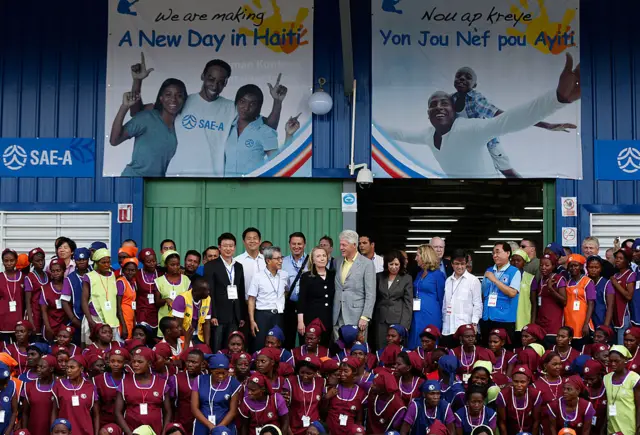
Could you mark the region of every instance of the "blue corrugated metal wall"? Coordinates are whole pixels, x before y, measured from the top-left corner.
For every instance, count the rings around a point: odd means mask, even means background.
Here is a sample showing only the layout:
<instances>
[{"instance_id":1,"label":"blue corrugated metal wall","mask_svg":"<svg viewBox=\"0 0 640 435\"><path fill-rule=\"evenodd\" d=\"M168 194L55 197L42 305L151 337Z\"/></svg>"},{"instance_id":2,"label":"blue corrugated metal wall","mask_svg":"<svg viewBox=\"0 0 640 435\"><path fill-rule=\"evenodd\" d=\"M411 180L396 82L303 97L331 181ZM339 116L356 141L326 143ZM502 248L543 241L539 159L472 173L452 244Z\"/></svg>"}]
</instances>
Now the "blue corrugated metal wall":
<instances>
[{"instance_id":1,"label":"blue corrugated metal wall","mask_svg":"<svg viewBox=\"0 0 640 435\"><path fill-rule=\"evenodd\" d=\"M579 218L562 218L559 213L556 219L556 238L561 241L561 230L563 226L578 226L578 241L590 234L589 213L640 213L640 182L624 181L595 181L594 176L593 140L620 140L639 139L640 117L640 48L635 30L637 26L636 18L640 12L640 2L633 0L621 0L605 2L590 0L581 2L581 48L583 181L558 180L556 187L556 210L560 210L560 196L577 196L579 207Z\"/></svg>"},{"instance_id":2,"label":"blue corrugated metal wall","mask_svg":"<svg viewBox=\"0 0 640 435\"><path fill-rule=\"evenodd\" d=\"M101 178L107 24L107 0L69 0L64 2L25 0L20 2L0 1L0 134L4 137L94 137L97 141L96 178L44 178L0 179L0 207L6 210L112 210L115 219L117 203L134 203L134 225L114 225L114 243L129 236L140 240L142 236L143 181L139 179ZM580 226L580 238L589 233L588 211L617 212L639 212L640 186L637 182L598 182L593 180L593 139L637 139L640 122L638 109L640 68L640 52L633 31L640 4L634 0L603 1L581 1L581 48L583 84L582 121L584 180L578 182L563 180L557 181L558 208L560 196L577 196L581 209L579 220L556 217L556 232L559 239L561 226ZM348 177L347 167L350 155L350 100L344 96L338 0L321 0L315 4L315 78L325 77L334 100L334 108L328 115L316 118L314 124L314 177ZM358 81L356 144L355 161L370 163L371 42L370 2L353 1L352 26L355 76Z\"/></svg>"},{"instance_id":3,"label":"blue corrugated metal wall","mask_svg":"<svg viewBox=\"0 0 640 435\"><path fill-rule=\"evenodd\" d=\"M39 211L66 211L79 210L112 212L112 243L118 247L121 240L131 238L142 239L143 179L101 177L103 152L106 61L107 1L0 1L0 136L8 137L92 137L96 139L97 150L95 178L0 178L0 207L4 210ZM117 203L134 203L134 224L117 225Z\"/></svg>"}]
</instances>

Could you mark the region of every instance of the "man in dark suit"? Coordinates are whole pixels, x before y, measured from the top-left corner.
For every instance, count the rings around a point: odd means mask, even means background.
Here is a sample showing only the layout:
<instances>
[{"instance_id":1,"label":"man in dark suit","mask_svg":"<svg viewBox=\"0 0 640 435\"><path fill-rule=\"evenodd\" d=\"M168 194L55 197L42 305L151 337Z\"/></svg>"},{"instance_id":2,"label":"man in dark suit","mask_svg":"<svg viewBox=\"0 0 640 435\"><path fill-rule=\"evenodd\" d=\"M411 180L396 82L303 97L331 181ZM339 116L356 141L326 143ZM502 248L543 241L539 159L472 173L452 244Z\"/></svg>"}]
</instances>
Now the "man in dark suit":
<instances>
[{"instance_id":1,"label":"man in dark suit","mask_svg":"<svg viewBox=\"0 0 640 435\"><path fill-rule=\"evenodd\" d=\"M445 248L445 242L442 238L438 237L433 237L430 242L430 246L434 249L440 261L440 265L439 268L445 275L447 278L453 274L453 268L450 260L444 258Z\"/></svg>"},{"instance_id":2,"label":"man in dark suit","mask_svg":"<svg viewBox=\"0 0 640 435\"><path fill-rule=\"evenodd\" d=\"M204 276L210 285L212 301L212 323L215 328L212 340L212 349L214 353L227 347L227 339L230 333L244 327L248 316L245 292L244 271L241 263L234 261L234 256L236 248L236 240L234 234L224 233L217 239L220 251L220 257L212 261L207 262L204 267Z\"/></svg>"},{"instance_id":3,"label":"man in dark suit","mask_svg":"<svg viewBox=\"0 0 640 435\"><path fill-rule=\"evenodd\" d=\"M336 259L332 256L333 246L333 239L327 235L326 235L321 238L319 242L319 246L323 248L327 251L328 256L328 260L327 269L331 270L335 270L336 266Z\"/></svg>"}]
</instances>

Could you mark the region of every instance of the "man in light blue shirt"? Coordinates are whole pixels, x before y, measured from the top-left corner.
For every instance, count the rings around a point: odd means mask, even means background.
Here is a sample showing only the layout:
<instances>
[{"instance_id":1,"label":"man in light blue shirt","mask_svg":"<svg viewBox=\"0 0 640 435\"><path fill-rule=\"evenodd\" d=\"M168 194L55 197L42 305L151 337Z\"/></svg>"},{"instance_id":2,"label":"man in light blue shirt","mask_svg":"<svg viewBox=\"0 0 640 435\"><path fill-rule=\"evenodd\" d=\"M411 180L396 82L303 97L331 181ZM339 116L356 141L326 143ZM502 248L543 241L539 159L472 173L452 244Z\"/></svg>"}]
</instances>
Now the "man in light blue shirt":
<instances>
[{"instance_id":1,"label":"man in light blue shirt","mask_svg":"<svg viewBox=\"0 0 640 435\"><path fill-rule=\"evenodd\" d=\"M288 275L288 281L289 291L291 295L285 306L285 311L284 328L286 339L283 348L292 350L295 346L295 341L298 321L297 318L297 304L300 287L300 278L293 287L294 280L301 270L300 275L308 270L308 266L307 255L305 254L306 238L302 232L294 232L289 237L289 246L291 254L284 258L282 268Z\"/></svg>"},{"instance_id":2,"label":"man in light blue shirt","mask_svg":"<svg viewBox=\"0 0 640 435\"><path fill-rule=\"evenodd\" d=\"M260 114L263 102L263 93L257 86L249 84L242 87L237 91L235 102L238 115L233 122L225 147L225 160L224 173L225 177L244 175L252 172L264 164L266 158L273 158L278 152L277 132L265 124Z\"/></svg>"}]
</instances>

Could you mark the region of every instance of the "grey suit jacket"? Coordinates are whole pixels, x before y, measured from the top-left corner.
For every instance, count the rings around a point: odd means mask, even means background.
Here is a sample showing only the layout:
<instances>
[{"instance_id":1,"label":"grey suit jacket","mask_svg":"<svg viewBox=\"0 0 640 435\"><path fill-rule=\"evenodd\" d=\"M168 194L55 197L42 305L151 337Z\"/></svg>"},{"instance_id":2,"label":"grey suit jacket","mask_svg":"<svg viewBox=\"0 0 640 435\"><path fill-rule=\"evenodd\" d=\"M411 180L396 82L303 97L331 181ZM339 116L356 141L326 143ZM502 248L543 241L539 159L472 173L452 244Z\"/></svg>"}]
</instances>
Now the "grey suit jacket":
<instances>
[{"instance_id":1,"label":"grey suit jacket","mask_svg":"<svg viewBox=\"0 0 640 435\"><path fill-rule=\"evenodd\" d=\"M376 296L376 277L374 262L359 254L358 254L353 265L349 271L343 284L341 278L344 258L340 258L337 262L335 284L335 291L333 313L333 320L334 324L338 323L339 315L341 311L344 322L348 325L357 325L361 315L371 319L373 314Z\"/></svg>"},{"instance_id":2,"label":"grey suit jacket","mask_svg":"<svg viewBox=\"0 0 640 435\"><path fill-rule=\"evenodd\" d=\"M376 301L374 315L376 322L390 324L400 324L409 330L411 324L412 316L413 292L412 277L408 274L396 277L390 287L388 285L388 280L384 273L377 273L377 288Z\"/></svg>"}]
</instances>

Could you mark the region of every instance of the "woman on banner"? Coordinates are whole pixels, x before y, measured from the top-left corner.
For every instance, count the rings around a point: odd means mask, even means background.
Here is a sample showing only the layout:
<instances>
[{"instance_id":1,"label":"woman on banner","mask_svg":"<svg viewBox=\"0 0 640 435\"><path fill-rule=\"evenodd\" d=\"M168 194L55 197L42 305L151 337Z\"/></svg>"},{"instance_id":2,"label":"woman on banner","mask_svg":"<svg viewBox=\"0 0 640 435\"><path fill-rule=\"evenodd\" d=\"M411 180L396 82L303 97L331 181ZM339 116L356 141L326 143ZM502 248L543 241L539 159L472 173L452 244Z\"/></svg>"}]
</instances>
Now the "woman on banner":
<instances>
[{"instance_id":1,"label":"woman on banner","mask_svg":"<svg viewBox=\"0 0 640 435\"><path fill-rule=\"evenodd\" d=\"M188 94L185 84L178 79L170 78L163 82L158 93L153 110L143 111L137 114L123 126L124 119L129 109L140 100L140 95L127 91L123 96L123 101L113 122L110 138L111 146L117 146L131 138L135 138L132 159L121 175L133 177L164 177L167 168L176 151L177 145L177 139L174 124L175 119L181 112Z\"/></svg>"}]
</instances>

